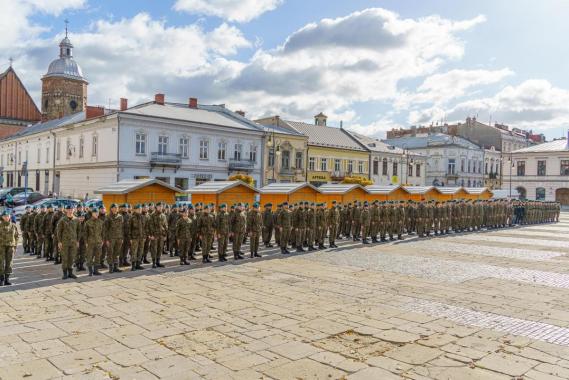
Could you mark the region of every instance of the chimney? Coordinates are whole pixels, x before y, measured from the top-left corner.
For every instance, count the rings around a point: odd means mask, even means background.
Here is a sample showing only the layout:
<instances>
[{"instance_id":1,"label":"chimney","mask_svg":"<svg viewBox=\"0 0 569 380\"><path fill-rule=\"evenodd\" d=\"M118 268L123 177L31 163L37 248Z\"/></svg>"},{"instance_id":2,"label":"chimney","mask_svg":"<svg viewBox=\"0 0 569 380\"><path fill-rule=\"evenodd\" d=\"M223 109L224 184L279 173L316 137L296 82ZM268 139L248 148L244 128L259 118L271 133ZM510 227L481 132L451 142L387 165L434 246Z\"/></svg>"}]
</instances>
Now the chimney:
<instances>
[{"instance_id":1,"label":"chimney","mask_svg":"<svg viewBox=\"0 0 569 380\"><path fill-rule=\"evenodd\" d=\"M104 107L100 106L87 106L86 109L86 117L87 119L104 116L105 112Z\"/></svg>"},{"instance_id":2,"label":"chimney","mask_svg":"<svg viewBox=\"0 0 569 380\"><path fill-rule=\"evenodd\" d=\"M239 110L235 111L235 112L243 117L245 117L245 111Z\"/></svg>"},{"instance_id":3,"label":"chimney","mask_svg":"<svg viewBox=\"0 0 569 380\"><path fill-rule=\"evenodd\" d=\"M198 99L193 97L190 97L189 100L189 108L192 108L197 109L198 107Z\"/></svg>"},{"instance_id":4,"label":"chimney","mask_svg":"<svg viewBox=\"0 0 569 380\"><path fill-rule=\"evenodd\" d=\"M120 111L124 111L127 110L128 106L128 99L126 98L121 98L120 101Z\"/></svg>"},{"instance_id":5,"label":"chimney","mask_svg":"<svg viewBox=\"0 0 569 380\"><path fill-rule=\"evenodd\" d=\"M154 102L157 104L162 105L164 105L165 99L165 95L161 93L157 93L156 95L155 93L155 98Z\"/></svg>"}]
</instances>

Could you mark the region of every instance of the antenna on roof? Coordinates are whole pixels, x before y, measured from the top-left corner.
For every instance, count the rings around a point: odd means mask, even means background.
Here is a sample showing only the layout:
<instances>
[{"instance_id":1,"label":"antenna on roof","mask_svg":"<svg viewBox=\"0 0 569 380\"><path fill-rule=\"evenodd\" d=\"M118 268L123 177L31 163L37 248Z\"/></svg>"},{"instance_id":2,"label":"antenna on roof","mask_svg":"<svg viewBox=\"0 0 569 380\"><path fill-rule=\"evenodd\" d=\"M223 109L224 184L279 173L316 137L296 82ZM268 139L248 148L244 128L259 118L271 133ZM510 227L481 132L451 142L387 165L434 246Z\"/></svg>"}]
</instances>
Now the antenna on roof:
<instances>
[{"instance_id":1,"label":"antenna on roof","mask_svg":"<svg viewBox=\"0 0 569 380\"><path fill-rule=\"evenodd\" d=\"M8 61L9 59L9 67L13 67L12 66L14 59L11 57L9 57Z\"/></svg>"},{"instance_id":2,"label":"antenna on roof","mask_svg":"<svg viewBox=\"0 0 569 380\"><path fill-rule=\"evenodd\" d=\"M341 119L340 124L340 129L343 129L343 122Z\"/></svg>"}]
</instances>

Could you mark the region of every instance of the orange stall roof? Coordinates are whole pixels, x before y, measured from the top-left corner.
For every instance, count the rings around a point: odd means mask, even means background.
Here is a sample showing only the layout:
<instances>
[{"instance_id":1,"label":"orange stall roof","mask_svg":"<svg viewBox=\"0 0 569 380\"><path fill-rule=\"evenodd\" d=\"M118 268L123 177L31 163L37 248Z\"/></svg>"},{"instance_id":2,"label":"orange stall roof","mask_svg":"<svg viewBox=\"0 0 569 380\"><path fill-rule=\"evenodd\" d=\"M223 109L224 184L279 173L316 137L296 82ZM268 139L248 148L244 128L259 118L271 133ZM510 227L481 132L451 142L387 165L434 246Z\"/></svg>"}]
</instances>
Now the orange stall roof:
<instances>
[{"instance_id":1,"label":"orange stall roof","mask_svg":"<svg viewBox=\"0 0 569 380\"><path fill-rule=\"evenodd\" d=\"M309 187L316 191L319 191L319 189L312 185L308 183L304 182L299 182L297 183L272 183L260 189L259 191L264 194L289 194L299 190L306 187Z\"/></svg>"},{"instance_id":2,"label":"orange stall roof","mask_svg":"<svg viewBox=\"0 0 569 380\"><path fill-rule=\"evenodd\" d=\"M182 190L177 188L157 179L148 178L150 179L141 179L123 180L113 184L108 185L99 189L95 190L94 194L127 194L134 191L139 189L150 185L157 184L167 188L175 192L181 192Z\"/></svg>"},{"instance_id":3,"label":"orange stall roof","mask_svg":"<svg viewBox=\"0 0 569 380\"><path fill-rule=\"evenodd\" d=\"M361 188L362 190L367 191L365 188L358 184L324 184L317 189L323 194L344 194L357 188Z\"/></svg>"},{"instance_id":4,"label":"orange stall roof","mask_svg":"<svg viewBox=\"0 0 569 380\"><path fill-rule=\"evenodd\" d=\"M386 195L391 193L396 190L400 188L406 191L404 187L396 185L389 185L385 186L375 185L370 185L365 187L365 189L369 194Z\"/></svg>"},{"instance_id":5,"label":"orange stall roof","mask_svg":"<svg viewBox=\"0 0 569 380\"><path fill-rule=\"evenodd\" d=\"M210 194L218 194L228 190L234 187L240 186L244 186L254 191L255 192L259 192L259 190L241 181L235 180L237 181L209 181L189 189L185 192L192 194L197 194L201 193Z\"/></svg>"}]
</instances>

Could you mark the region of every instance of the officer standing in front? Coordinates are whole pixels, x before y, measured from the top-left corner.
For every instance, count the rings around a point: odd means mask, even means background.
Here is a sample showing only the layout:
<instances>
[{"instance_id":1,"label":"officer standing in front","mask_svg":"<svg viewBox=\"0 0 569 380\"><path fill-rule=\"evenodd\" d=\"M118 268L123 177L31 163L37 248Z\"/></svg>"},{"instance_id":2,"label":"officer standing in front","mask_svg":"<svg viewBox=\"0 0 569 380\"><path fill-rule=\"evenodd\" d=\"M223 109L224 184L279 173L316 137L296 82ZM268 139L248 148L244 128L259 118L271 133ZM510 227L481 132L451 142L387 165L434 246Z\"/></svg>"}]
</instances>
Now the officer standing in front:
<instances>
[{"instance_id":1,"label":"officer standing in front","mask_svg":"<svg viewBox=\"0 0 569 380\"><path fill-rule=\"evenodd\" d=\"M73 273L73 266L79 245L79 239L78 232L79 234L78 223L73 214L73 207L69 204L65 206L65 215L58 222L56 229L57 240L60 253L63 275L62 279L70 278L74 279L78 278Z\"/></svg>"},{"instance_id":2,"label":"officer standing in front","mask_svg":"<svg viewBox=\"0 0 569 380\"><path fill-rule=\"evenodd\" d=\"M0 285L5 285L7 286L12 285L9 281L10 274L12 273L12 262L19 236L18 230L15 224L11 223L9 211L6 210L2 212L2 219L0 222Z\"/></svg>"}]
</instances>

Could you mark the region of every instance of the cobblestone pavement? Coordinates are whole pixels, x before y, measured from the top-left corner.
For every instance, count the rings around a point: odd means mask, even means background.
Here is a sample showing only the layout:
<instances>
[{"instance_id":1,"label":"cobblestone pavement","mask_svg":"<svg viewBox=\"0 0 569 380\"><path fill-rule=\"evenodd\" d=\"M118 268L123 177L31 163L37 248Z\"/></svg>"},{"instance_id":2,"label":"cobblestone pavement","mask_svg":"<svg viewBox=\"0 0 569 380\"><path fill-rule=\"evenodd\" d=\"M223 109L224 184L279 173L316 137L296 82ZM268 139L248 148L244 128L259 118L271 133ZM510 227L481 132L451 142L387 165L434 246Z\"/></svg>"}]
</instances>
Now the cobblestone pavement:
<instances>
[{"instance_id":1,"label":"cobblestone pavement","mask_svg":"<svg viewBox=\"0 0 569 380\"><path fill-rule=\"evenodd\" d=\"M569 379L569 247L562 238L569 232L569 215L563 213L561 223L423 239L412 236L403 241L364 247L351 241L343 241L338 249L284 257L274 250L264 251L265 258L229 264L178 266L175 259L166 259L168 268L124 273L62 282L58 266L19 253L15 259L14 287L0 289L0 379L352 379L458 379L517 379L546 380Z\"/></svg>"}]
</instances>

